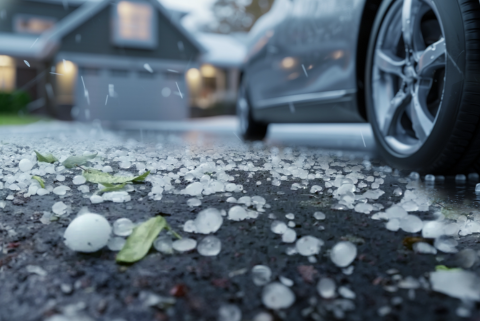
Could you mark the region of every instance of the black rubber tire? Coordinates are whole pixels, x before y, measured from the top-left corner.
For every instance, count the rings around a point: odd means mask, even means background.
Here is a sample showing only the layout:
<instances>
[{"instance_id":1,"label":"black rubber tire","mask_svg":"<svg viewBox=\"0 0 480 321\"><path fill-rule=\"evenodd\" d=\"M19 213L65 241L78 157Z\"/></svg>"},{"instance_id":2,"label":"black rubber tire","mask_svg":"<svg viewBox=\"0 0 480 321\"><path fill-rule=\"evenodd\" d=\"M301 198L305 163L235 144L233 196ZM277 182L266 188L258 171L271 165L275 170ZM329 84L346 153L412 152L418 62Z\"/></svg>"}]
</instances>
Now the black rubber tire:
<instances>
[{"instance_id":1,"label":"black rubber tire","mask_svg":"<svg viewBox=\"0 0 480 321\"><path fill-rule=\"evenodd\" d=\"M374 116L371 82L374 49L378 33L382 22L388 10L393 3L400 0L385 0L381 5L374 24L369 44L366 63L365 92L368 119L370 120L380 155L394 168L433 174L445 174L466 173L470 167L474 164L480 153L480 4L478 0L433 0L438 10L443 26L448 55L446 69L443 104L431 134L422 147L415 153L409 156L403 156L398 154L389 147L380 131ZM477 159L476 165L480 170L480 161Z\"/></svg>"},{"instance_id":2,"label":"black rubber tire","mask_svg":"<svg viewBox=\"0 0 480 321\"><path fill-rule=\"evenodd\" d=\"M246 87L243 80L239 88L236 107L237 113L240 123L239 127L240 135L244 140L253 141L257 141L262 140L266 137L268 129L268 124L254 120L252 113L252 107ZM242 114L240 105L242 98L247 105L246 108L246 115ZM242 122L246 122L243 125Z\"/></svg>"}]
</instances>

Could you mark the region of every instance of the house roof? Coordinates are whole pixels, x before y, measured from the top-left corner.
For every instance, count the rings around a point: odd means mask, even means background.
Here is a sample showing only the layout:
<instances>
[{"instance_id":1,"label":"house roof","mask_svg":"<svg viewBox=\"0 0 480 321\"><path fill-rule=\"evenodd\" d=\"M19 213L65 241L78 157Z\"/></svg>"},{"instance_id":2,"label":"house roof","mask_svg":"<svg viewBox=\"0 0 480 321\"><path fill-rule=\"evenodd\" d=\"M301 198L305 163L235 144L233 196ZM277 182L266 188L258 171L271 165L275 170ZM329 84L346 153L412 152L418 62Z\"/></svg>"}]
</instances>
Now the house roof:
<instances>
[{"instance_id":1,"label":"house roof","mask_svg":"<svg viewBox=\"0 0 480 321\"><path fill-rule=\"evenodd\" d=\"M79 26L87 21L111 3L111 0L28 0L33 1L56 3L60 4L64 1L71 3L83 3L80 7L61 20L51 29L46 31L39 36L26 35L6 33L0 33L0 53L25 58L45 59L53 54L58 47L62 38ZM177 20L172 18L167 10L156 0L150 2L195 46L198 48L201 53L206 52L204 48Z\"/></svg>"},{"instance_id":2,"label":"house roof","mask_svg":"<svg viewBox=\"0 0 480 321\"><path fill-rule=\"evenodd\" d=\"M246 46L240 41L231 35L227 35L210 33L196 33L195 35L201 44L208 50L202 57L202 62L208 63L220 67L237 67L241 66L246 55Z\"/></svg>"}]
</instances>

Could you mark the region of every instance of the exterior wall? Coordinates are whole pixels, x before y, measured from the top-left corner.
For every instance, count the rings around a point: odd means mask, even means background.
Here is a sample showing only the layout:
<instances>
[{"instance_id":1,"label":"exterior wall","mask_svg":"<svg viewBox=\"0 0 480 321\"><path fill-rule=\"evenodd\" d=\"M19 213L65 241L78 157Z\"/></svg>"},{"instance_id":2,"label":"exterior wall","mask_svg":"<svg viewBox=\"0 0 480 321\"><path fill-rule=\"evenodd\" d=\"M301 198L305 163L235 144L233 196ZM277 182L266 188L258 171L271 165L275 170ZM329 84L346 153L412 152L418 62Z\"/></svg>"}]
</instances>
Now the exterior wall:
<instances>
[{"instance_id":1,"label":"exterior wall","mask_svg":"<svg viewBox=\"0 0 480 321\"><path fill-rule=\"evenodd\" d=\"M78 7L76 6L69 5L66 10L61 4L45 3L31 1L19 0L0 0L0 12L5 9L5 17L0 20L0 32L14 32L13 27L13 17L17 14L27 14L50 17L54 18L58 21L72 12Z\"/></svg>"},{"instance_id":2,"label":"exterior wall","mask_svg":"<svg viewBox=\"0 0 480 321\"><path fill-rule=\"evenodd\" d=\"M200 51L171 23L169 19L156 10L158 17L158 45L154 50L124 48L113 45L111 41L111 6L108 6L81 26L73 31L63 39L59 51L64 52L69 52L95 54L127 57L136 57L148 59L157 59L195 61ZM183 50L177 45L180 40L183 44ZM81 35L81 41L77 41L77 35Z\"/></svg>"}]
</instances>

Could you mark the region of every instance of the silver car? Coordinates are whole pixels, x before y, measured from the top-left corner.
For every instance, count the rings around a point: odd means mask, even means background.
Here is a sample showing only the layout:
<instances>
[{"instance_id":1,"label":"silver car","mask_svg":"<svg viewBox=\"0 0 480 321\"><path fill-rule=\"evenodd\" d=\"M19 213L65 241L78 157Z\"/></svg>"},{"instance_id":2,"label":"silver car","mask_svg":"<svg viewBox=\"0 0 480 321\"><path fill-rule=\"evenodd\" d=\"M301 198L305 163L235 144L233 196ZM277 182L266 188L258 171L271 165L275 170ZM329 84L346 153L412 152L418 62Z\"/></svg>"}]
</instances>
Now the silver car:
<instances>
[{"instance_id":1,"label":"silver car","mask_svg":"<svg viewBox=\"0 0 480 321\"><path fill-rule=\"evenodd\" d=\"M381 154L388 163L397 168L432 173L456 173L480 169L480 0L276 0L270 12L257 21L251 32L247 58L243 67L237 109L241 125L241 133L245 139L264 139L269 123L356 122L370 122Z\"/></svg>"}]
</instances>

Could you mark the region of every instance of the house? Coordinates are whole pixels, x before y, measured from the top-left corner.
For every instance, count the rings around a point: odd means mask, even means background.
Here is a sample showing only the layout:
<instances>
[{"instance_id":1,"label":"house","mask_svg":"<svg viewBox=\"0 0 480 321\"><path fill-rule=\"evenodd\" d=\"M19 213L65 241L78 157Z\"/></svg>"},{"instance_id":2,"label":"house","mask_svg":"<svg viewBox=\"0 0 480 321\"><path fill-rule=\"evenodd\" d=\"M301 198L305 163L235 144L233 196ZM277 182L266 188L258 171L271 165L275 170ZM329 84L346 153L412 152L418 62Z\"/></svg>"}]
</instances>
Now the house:
<instances>
[{"instance_id":1,"label":"house","mask_svg":"<svg viewBox=\"0 0 480 321\"><path fill-rule=\"evenodd\" d=\"M188 70L194 68L204 49L169 13L157 0L1 0L0 5L0 90L26 90L33 99L28 108L32 111L45 111L60 119L99 120L179 120L189 117L189 107L188 88L184 79Z\"/></svg>"}]
</instances>

